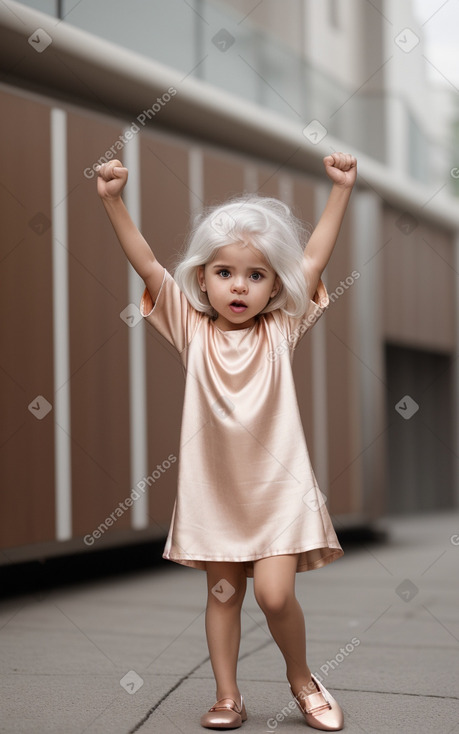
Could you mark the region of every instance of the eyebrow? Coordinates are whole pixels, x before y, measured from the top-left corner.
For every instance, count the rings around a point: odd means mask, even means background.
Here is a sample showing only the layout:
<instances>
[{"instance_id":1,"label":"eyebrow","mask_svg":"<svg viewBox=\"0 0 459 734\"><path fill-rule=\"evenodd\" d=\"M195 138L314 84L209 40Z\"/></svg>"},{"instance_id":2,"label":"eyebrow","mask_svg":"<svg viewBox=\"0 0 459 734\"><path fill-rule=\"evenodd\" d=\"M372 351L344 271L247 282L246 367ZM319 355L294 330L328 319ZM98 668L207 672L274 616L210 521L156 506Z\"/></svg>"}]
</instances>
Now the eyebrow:
<instances>
[{"instance_id":1,"label":"eyebrow","mask_svg":"<svg viewBox=\"0 0 459 734\"><path fill-rule=\"evenodd\" d=\"M251 266L247 268L247 270L256 271L261 271L268 272L268 270L262 266ZM217 268L224 269L222 268L229 269L230 269L235 266L232 266L224 264L215 264L214 263L213 268Z\"/></svg>"}]
</instances>

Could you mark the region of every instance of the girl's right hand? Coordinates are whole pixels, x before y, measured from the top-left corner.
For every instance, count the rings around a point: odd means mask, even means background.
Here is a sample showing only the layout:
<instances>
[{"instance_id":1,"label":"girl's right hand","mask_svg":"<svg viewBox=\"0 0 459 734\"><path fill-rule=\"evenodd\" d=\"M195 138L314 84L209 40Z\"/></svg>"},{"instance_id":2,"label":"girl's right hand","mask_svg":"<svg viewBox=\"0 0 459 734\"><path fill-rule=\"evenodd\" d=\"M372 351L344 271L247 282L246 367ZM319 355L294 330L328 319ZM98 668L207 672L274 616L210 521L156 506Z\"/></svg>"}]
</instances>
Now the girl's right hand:
<instances>
[{"instance_id":1,"label":"girl's right hand","mask_svg":"<svg viewBox=\"0 0 459 734\"><path fill-rule=\"evenodd\" d=\"M128 178L128 169L122 166L120 160L113 160L100 166L98 170L97 189L99 196L103 199L114 199L120 197Z\"/></svg>"}]
</instances>

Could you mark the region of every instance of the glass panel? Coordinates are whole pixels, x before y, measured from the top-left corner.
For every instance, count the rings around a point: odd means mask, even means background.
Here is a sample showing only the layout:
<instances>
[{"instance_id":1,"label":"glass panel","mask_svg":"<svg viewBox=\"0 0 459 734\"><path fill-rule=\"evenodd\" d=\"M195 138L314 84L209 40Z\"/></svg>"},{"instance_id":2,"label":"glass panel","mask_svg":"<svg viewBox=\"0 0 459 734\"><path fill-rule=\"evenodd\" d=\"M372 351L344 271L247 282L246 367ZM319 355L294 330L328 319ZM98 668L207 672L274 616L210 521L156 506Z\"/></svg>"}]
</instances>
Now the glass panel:
<instances>
[{"instance_id":1,"label":"glass panel","mask_svg":"<svg viewBox=\"0 0 459 734\"><path fill-rule=\"evenodd\" d=\"M49 15L57 17L57 0L23 0L20 4L26 5L32 8L40 11Z\"/></svg>"},{"instance_id":2,"label":"glass panel","mask_svg":"<svg viewBox=\"0 0 459 734\"><path fill-rule=\"evenodd\" d=\"M190 72L197 62L195 51L195 25L199 19L190 5L182 0L136 0L130 3L124 0L63 0L63 19L69 23L131 50L154 59L186 73Z\"/></svg>"}]
</instances>

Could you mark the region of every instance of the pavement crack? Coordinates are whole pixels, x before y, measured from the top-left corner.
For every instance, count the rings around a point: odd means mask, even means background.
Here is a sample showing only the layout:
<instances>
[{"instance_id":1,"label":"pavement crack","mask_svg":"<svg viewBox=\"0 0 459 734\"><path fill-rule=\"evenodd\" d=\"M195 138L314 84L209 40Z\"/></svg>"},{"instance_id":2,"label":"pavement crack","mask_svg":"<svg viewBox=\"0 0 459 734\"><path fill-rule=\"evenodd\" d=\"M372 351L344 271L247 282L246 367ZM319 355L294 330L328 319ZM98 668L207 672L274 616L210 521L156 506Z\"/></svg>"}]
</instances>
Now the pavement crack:
<instances>
[{"instance_id":1,"label":"pavement crack","mask_svg":"<svg viewBox=\"0 0 459 734\"><path fill-rule=\"evenodd\" d=\"M442 695L427 693L419 693L395 690L397 691L383 691L366 689L346 688L330 685L330 690L344 692L380 695L389 696L387 695L398 696L407 696L424 699L429 698L443 700L459 700L459 696L449 695Z\"/></svg>"},{"instance_id":2,"label":"pavement crack","mask_svg":"<svg viewBox=\"0 0 459 734\"><path fill-rule=\"evenodd\" d=\"M158 707L185 681L197 670L204 664L210 660L210 656L209 655L199 663L192 669L188 673L183 676L152 706L143 717L133 728L129 730L128 734L134 734L140 730L140 729L147 721Z\"/></svg>"}]
</instances>

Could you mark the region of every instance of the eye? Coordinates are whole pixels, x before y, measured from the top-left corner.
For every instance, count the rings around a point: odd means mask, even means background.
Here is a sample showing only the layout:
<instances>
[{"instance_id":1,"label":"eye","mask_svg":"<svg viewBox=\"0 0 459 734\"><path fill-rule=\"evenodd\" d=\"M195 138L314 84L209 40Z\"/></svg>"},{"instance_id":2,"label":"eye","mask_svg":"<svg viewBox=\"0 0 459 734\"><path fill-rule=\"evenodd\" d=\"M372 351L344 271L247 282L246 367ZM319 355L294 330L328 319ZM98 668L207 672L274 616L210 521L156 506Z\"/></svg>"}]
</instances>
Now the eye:
<instances>
[{"instance_id":1,"label":"eye","mask_svg":"<svg viewBox=\"0 0 459 734\"><path fill-rule=\"evenodd\" d=\"M219 270L217 274L223 278L227 279L226 278L231 275L230 274L228 270L222 269L223 270Z\"/></svg>"},{"instance_id":2,"label":"eye","mask_svg":"<svg viewBox=\"0 0 459 734\"><path fill-rule=\"evenodd\" d=\"M258 272L254 272L251 277L255 280L255 282L259 281L264 278L262 274Z\"/></svg>"}]
</instances>

